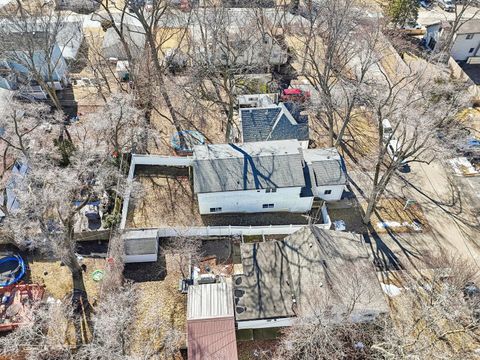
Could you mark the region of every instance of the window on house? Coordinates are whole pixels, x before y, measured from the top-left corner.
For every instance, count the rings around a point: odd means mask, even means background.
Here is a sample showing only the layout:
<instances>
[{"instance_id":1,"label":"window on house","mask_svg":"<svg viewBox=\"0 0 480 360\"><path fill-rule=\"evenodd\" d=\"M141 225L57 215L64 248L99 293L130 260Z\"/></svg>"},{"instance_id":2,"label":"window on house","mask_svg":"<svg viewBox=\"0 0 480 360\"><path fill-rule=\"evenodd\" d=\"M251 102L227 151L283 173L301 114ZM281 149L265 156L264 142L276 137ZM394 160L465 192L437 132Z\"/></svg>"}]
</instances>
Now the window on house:
<instances>
[{"instance_id":1,"label":"window on house","mask_svg":"<svg viewBox=\"0 0 480 360\"><path fill-rule=\"evenodd\" d=\"M325 190L324 193L324 195L328 195L332 193L332 190Z\"/></svg>"},{"instance_id":2,"label":"window on house","mask_svg":"<svg viewBox=\"0 0 480 360\"><path fill-rule=\"evenodd\" d=\"M210 208L210 212L221 212L222 210L222 208L220 207L213 207L215 208Z\"/></svg>"},{"instance_id":3,"label":"window on house","mask_svg":"<svg viewBox=\"0 0 480 360\"><path fill-rule=\"evenodd\" d=\"M475 48L470 48L469 53L473 53L474 49Z\"/></svg>"},{"instance_id":4,"label":"window on house","mask_svg":"<svg viewBox=\"0 0 480 360\"><path fill-rule=\"evenodd\" d=\"M474 35L475 34L467 34L466 37L467 40L472 39L473 39Z\"/></svg>"},{"instance_id":5,"label":"window on house","mask_svg":"<svg viewBox=\"0 0 480 360\"><path fill-rule=\"evenodd\" d=\"M268 193L272 192L272 193L277 191L277 189L275 188L266 188L266 193Z\"/></svg>"},{"instance_id":6,"label":"window on house","mask_svg":"<svg viewBox=\"0 0 480 360\"><path fill-rule=\"evenodd\" d=\"M266 209L267 208L274 208L274 204L264 204L263 203L262 208Z\"/></svg>"}]
</instances>

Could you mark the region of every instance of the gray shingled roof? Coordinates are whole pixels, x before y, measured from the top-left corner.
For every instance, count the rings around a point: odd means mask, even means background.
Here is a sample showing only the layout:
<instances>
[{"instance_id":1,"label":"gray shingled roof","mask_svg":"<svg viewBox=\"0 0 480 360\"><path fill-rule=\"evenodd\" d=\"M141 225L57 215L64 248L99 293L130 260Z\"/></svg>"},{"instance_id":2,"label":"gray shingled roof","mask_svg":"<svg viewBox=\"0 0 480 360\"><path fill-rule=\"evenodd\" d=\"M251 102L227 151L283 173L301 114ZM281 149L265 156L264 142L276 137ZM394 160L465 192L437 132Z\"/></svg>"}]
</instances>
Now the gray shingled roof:
<instances>
[{"instance_id":1,"label":"gray shingled roof","mask_svg":"<svg viewBox=\"0 0 480 360\"><path fill-rule=\"evenodd\" d=\"M292 140L251 143L239 145L230 144L210 145L201 145L194 148L194 160L193 164L194 180L194 193L202 193L287 187L305 187L305 180L303 173L302 158L298 149L299 142Z\"/></svg>"},{"instance_id":2,"label":"gray shingled roof","mask_svg":"<svg viewBox=\"0 0 480 360\"><path fill-rule=\"evenodd\" d=\"M304 158L307 163L310 170L312 183L313 186L336 185L342 185L347 183L347 176L345 167L342 159L337 150L333 148L327 149L309 149L304 151Z\"/></svg>"},{"instance_id":3,"label":"gray shingled roof","mask_svg":"<svg viewBox=\"0 0 480 360\"><path fill-rule=\"evenodd\" d=\"M275 105L263 108L259 108L241 109L242 131L243 141L246 142L295 139L302 141L309 139L308 117L303 116L299 116L293 120L297 122L295 125L289 120L288 115L293 119L293 116L289 113L288 109L280 105Z\"/></svg>"},{"instance_id":4,"label":"gray shingled roof","mask_svg":"<svg viewBox=\"0 0 480 360\"><path fill-rule=\"evenodd\" d=\"M360 235L321 229L313 226L306 226L280 241L271 241L256 243L241 243L241 254L244 274L234 276L234 291L237 321L290 317L296 316L293 299L295 299L298 312L307 314L324 306L328 306L333 316L340 320L361 321L372 320L376 315L388 313L389 309L379 283L371 260L367 250L362 243ZM344 316L353 299L355 299L355 307L345 320ZM358 274L353 287L352 273Z\"/></svg>"}]
</instances>

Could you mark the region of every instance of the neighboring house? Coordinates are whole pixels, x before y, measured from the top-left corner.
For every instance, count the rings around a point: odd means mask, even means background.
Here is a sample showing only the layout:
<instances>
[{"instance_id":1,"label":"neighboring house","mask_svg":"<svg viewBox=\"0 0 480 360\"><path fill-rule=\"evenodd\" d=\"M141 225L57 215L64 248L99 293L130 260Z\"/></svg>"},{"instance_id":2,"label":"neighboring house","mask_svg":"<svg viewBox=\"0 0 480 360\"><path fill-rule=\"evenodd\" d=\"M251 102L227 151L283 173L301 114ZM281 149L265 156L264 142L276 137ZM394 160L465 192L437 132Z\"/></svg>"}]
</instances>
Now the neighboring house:
<instances>
[{"instance_id":1,"label":"neighboring house","mask_svg":"<svg viewBox=\"0 0 480 360\"><path fill-rule=\"evenodd\" d=\"M480 57L480 19L472 19L465 22L458 30L454 37L450 54L455 61L464 61L468 62L472 57ZM445 22L439 22L426 26L426 33L424 37L425 45L432 50L436 49L437 44L446 38L448 32L451 31L451 23Z\"/></svg>"},{"instance_id":2,"label":"neighboring house","mask_svg":"<svg viewBox=\"0 0 480 360\"><path fill-rule=\"evenodd\" d=\"M221 359L238 360L237 349L232 286L230 282L222 282L220 283L193 285L188 287L187 304L187 334L188 360Z\"/></svg>"},{"instance_id":3,"label":"neighboring house","mask_svg":"<svg viewBox=\"0 0 480 360\"><path fill-rule=\"evenodd\" d=\"M278 105L274 104L253 108L246 108L240 109L240 114L243 142L252 142L265 141L294 139L298 140L304 149L308 149L309 137L308 116L300 114L300 109L294 103L279 103Z\"/></svg>"},{"instance_id":4,"label":"neighboring house","mask_svg":"<svg viewBox=\"0 0 480 360\"><path fill-rule=\"evenodd\" d=\"M340 200L348 182L346 168L343 159L335 148L328 148L326 149L307 149L303 151L303 156L309 171L313 194L317 197L327 201Z\"/></svg>"},{"instance_id":5,"label":"neighboring house","mask_svg":"<svg viewBox=\"0 0 480 360\"><path fill-rule=\"evenodd\" d=\"M322 229L311 226L306 226L280 241L270 241L255 243L244 243L240 245L243 274L234 275L234 298L237 328L249 332L243 336L255 337L255 329L291 326L297 314L325 313L325 321L338 322L368 322L383 314L388 313L389 309L375 272L372 260L363 244L361 235Z\"/></svg>"},{"instance_id":6,"label":"neighboring house","mask_svg":"<svg viewBox=\"0 0 480 360\"><path fill-rule=\"evenodd\" d=\"M198 62L217 65L223 65L239 69L256 69L285 64L288 60L288 55L286 47L282 45L282 36L274 36L266 32L252 31L253 27L258 30L259 18L260 14L252 9L246 9L210 10L206 11L202 9L192 15L192 24L189 28L192 41L191 53L196 57ZM271 22L265 15L264 22ZM218 21L219 16L223 21Z\"/></svg>"},{"instance_id":7,"label":"neighboring house","mask_svg":"<svg viewBox=\"0 0 480 360\"><path fill-rule=\"evenodd\" d=\"M87 12L89 13L99 9L101 3L97 0L55 0L57 9L62 10L68 10L78 12Z\"/></svg>"},{"instance_id":8,"label":"neighboring house","mask_svg":"<svg viewBox=\"0 0 480 360\"><path fill-rule=\"evenodd\" d=\"M298 140L279 140L275 141L252 142L241 144L198 145L194 147L193 162L193 179L194 191L197 196L200 214L225 213L287 212L304 213L311 210L315 193L319 193L318 197L323 198L327 197L329 201L341 199L340 187L344 188L346 181L345 168L336 150L313 149L308 151L312 170L310 170L304 158L304 152ZM311 179L317 177L314 184Z\"/></svg>"},{"instance_id":9,"label":"neighboring house","mask_svg":"<svg viewBox=\"0 0 480 360\"><path fill-rule=\"evenodd\" d=\"M266 107L278 103L278 94L274 93L267 94L245 94L237 95L237 104L239 108L249 108Z\"/></svg>"},{"instance_id":10,"label":"neighboring house","mask_svg":"<svg viewBox=\"0 0 480 360\"><path fill-rule=\"evenodd\" d=\"M78 23L66 23L58 33L57 42L52 44L48 42L46 33L39 31L33 31L29 33L14 32L0 36L2 44L2 52L0 56L0 87L10 90L19 90L38 99L45 99L47 95L29 70L34 67L43 78L43 81L50 83L56 90L60 90L69 85L68 69L66 58L75 59L84 36ZM66 57L62 54L64 50Z\"/></svg>"},{"instance_id":11,"label":"neighboring house","mask_svg":"<svg viewBox=\"0 0 480 360\"><path fill-rule=\"evenodd\" d=\"M104 35L102 49L103 56L107 59L112 58L120 60L128 60L127 53L119 35L117 33L113 27L107 29ZM142 57L144 53L145 43L145 32L141 26L131 25L124 25L123 32L124 37L132 56L136 58Z\"/></svg>"}]
</instances>

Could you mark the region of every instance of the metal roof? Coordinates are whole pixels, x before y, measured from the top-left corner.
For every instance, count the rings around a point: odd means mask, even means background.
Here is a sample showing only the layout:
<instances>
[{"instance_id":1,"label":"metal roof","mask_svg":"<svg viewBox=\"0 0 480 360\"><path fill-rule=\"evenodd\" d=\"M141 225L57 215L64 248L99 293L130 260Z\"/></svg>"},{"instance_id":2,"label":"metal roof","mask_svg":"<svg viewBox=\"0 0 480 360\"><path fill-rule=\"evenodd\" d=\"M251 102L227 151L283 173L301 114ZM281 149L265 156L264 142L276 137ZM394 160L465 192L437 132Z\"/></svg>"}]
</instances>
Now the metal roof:
<instances>
[{"instance_id":1,"label":"metal roof","mask_svg":"<svg viewBox=\"0 0 480 360\"><path fill-rule=\"evenodd\" d=\"M188 360L194 360L219 359L237 360L238 359L234 317L228 318L210 319L187 321L188 340Z\"/></svg>"},{"instance_id":2,"label":"metal roof","mask_svg":"<svg viewBox=\"0 0 480 360\"><path fill-rule=\"evenodd\" d=\"M194 193L201 193L248 190L267 188L300 187L305 187L305 179L303 173L302 157L299 149L301 144L295 140L285 140L281 141L256 142L239 145L232 144L210 145L195 146L193 167L194 177Z\"/></svg>"},{"instance_id":3,"label":"metal roof","mask_svg":"<svg viewBox=\"0 0 480 360\"><path fill-rule=\"evenodd\" d=\"M316 186L333 185L343 185L347 183L347 178L346 169L342 158L335 148L329 148L325 149L308 149L303 151L304 159L308 166L312 184Z\"/></svg>"},{"instance_id":4,"label":"metal roof","mask_svg":"<svg viewBox=\"0 0 480 360\"><path fill-rule=\"evenodd\" d=\"M188 353L188 360L196 359L200 360L207 359L237 359L237 351L232 287L230 282L223 282L213 284L193 285L188 288L187 313Z\"/></svg>"},{"instance_id":5,"label":"metal roof","mask_svg":"<svg viewBox=\"0 0 480 360\"><path fill-rule=\"evenodd\" d=\"M224 283L219 283L196 285L189 286L187 299L187 320L191 320L208 319L222 317L234 317L233 306L233 302L232 287L230 283L222 282Z\"/></svg>"}]
</instances>

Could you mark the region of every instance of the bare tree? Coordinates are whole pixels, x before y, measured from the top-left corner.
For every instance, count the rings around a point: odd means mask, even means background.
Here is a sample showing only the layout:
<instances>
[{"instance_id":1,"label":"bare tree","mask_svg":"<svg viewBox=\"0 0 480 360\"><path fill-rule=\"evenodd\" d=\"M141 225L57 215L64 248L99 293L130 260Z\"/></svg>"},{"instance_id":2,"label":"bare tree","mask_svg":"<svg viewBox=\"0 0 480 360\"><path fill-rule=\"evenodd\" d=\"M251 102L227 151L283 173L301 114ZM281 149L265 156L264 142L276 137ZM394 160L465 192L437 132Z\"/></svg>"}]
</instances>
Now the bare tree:
<instances>
[{"instance_id":1,"label":"bare tree","mask_svg":"<svg viewBox=\"0 0 480 360\"><path fill-rule=\"evenodd\" d=\"M477 285L478 279L478 267L470 261L459 257L442 255L432 257L427 263L428 269L418 272L401 272L390 276L395 283L401 283L400 294L392 298L392 331L385 332L384 340L373 345L373 349L379 353L380 357L389 359L414 357L421 358L440 358L449 359L454 358L463 359L476 358L475 350L478 346L478 308L480 299Z\"/></svg>"},{"instance_id":2,"label":"bare tree","mask_svg":"<svg viewBox=\"0 0 480 360\"><path fill-rule=\"evenodd\" d=\"M367 160L370 164L374 163L371 190L367 197L367 207L363 219L364 223L368 223L378 200L384 193L387 185L398 170L407 168L411 163L420 162L429 163L435 159L451 153L452 148L449 140L452 134L459 134L465 127L456 116L459 111L467 105L468 99L464 83L457 83L447 78L439 71L411 68L402 74L394 81L390 80L385 72L380 69L384 77L384 81L377 81L374 86L364 88L368 93L364 97L371 111L371 115L376 128L378 137L374 157ZM386 133L384 123L385 118L393 124L391 129Z\"/></svg>"},{"instance_id":3,"label":"bare tree","mask_svg":"<svg viewBox=\"0 0 480 360\"><path fill-rule=\"evenodd\" d=\"M446 38L441 41L438 47L435 48L435 51L445 55L446 63L448 60L453 44L455 38L460 28L467 22L474 19L477 19L480 14L480 4L478 0L465 0L461 1L454 1L454 19L450 23L450 29L447 29L447 33Z\"/></svg>"},{"instance_id":4,"label":"bare tree","mask_svg":"<svg viewBox=\"0 0 480 360\"><path fill-rule=\"evenodd\" d=\"M119 158L126 154L133 152L145 153L147 149L147 141L148 125L141 113L135 106L134 100L132 96L127 94L114 94L108 98L106 105L101 113L93 113L89 119L92 124L94 129L107 143L110 151L114 156Z\"/></svg>"},{"instance_id":5,"label":"bare tree","mask_svg":"<svg viewBox=\"0 0 480 360\"><path fill-rule=\"evenodd\" d=\"M402 271L384 274L384 278L389 279L390 286L397 289L397 293L389 292L390 315L367 323L353 323L342 321L331 321L330 310L336 303L322 301L318 302L315 311L300 314L293 326L286 329L276 350L275 359L376 359L437 358L446 359L475 358L474 351L478 345L478 307L480 299L480 290L475 283L478 279L478 270L475 265L465 259L440 255L435 255L426 260L426 269L422 270ZM354 288L358 288L358 284L351 284Z\"/></svg>"},{"instance_id":6,"label":"bare tree","mask_svg":"<svg viewBox=\"0 0 480 360\"><path fill-rule=\"evenodd\" d=\"M109 292L105 292L100 302L95 309L95 314L93 322L94 326L93 338L91 342L80 349L75 358L85 360L95 359L99 360L120 359L131 359L128 352L130 333L129 329L135 317L135 304L137 300L137 292L133 285L127 282L121 287Z\"/></svg>"},{"instance_id":7,"label":"bare tree","mask_svg":"<svg viewBox=\"0 0 480 360\"><path fill-rule=\"evenodd\" d=\"M48 252L52 252L62 260L72 273L75 288L82 285L82 270L75 254L76 244L75 238L77 217L84 216L82 210L92 201L96 200L107 190L111 189L115 190L120 174L105 155L98 151L99 147L92 144L77 145L75 151L71 158L71 163L66 167L60 167L53 151L38 154L29 158L27 174L19 180L17 186L14 191L19 203L19 207L10 213L4 223L4 227L14 243L26 248L39 248Z\"/></svg>"},{"instance_id":8,"label":"bare tree","mask_svg":"<svg viewBox=\"0 0 480 360\"><path fill-rule=\"evenodd\" d=\"M285 8L265 9L257 8L259 2L252 2L251 7L240 12L225 6L219 6L205 7L192 10L189 49L189 56L191 67L189 75L196 98L200 89L201 98L219 105L226 117L225 136L225 141L231 141L232 132L234 125L234 110L239 89L247 89L249 85L249 74L270 72L272 68L287 62L288 57L286 48L279 40L283 35Z\"/></svg>"},{"instance_id":9,"label":"bare tree","mask_svg":"<svg viewBox=\"0 0 480 360\"><path fill-rule=\"evenodd\" d=\"M0 337L0 354L10 358L19 358L31 360L62 359L72 359L72 350L68 341L68 330L71 317L71 308L59 301L33 304L28 316L29 321L5 336Z\"/></svg>"},{"instance_id":10,"label":"bare tree","mask_svg":"<svg viewBox=\"0 0 480 360\"><path fill-rule=\"evenodd\" d=\"M175 270L181 273L182 277L185 279L190 278L191 265L192 266L199 263L201 259L202 255L201 249L202 241L196 237L186 236L179 234L175 238L171 238L161 245L161 251L165 254L170 256L172 261L175 263Z\"/></svg>"},{"instance_id":11,"label":"bare tree","mask_svg":"<svg viewBox=\"0 0 480 360\"><path fill-rule=\"evenodd\" d=\"M13 194L6 194L6 190L5 186L8 186L12 167L15 163L19 166L25 165L32 154L39 152L49 142L50 133L53 129L58 127L58 123L61 118L58 113L52 113L49 107L40 103L33 103L21 102L12 97L8 107L4 109L3 115L0 121L0 126L3 130L0 136L0 142L2 145L2 153L0 156L3 164L2 175L3 184L2 193L4 194L2 204L0 204L0 208L4 215L8 215L9 211L8 203Z\"/></svg>"},{"instance_id":12,"label":"bare tree","mask_svg":"<svg viewBox=\"0 0 480 360\"><path fill-rule=\"evenodd\" d=\"M296 58L301 67L300 73L305 77L314 90L312 97L312 110L316 112L318 119L328 131L329 146L338 146L342 144L343 137L350 121L355 115L356 108L362 104L361 88L373 79L371 73L379 61L377 49L381 46L381 24L379 19L369 18L366 14L364 5L361 1L353 0L343 0L339 1L327 0L320 7L311 1L307 10L308 20L293 28L291 36L295 39L298 45L295 52Z\"/></svg>"}]
</instances>

